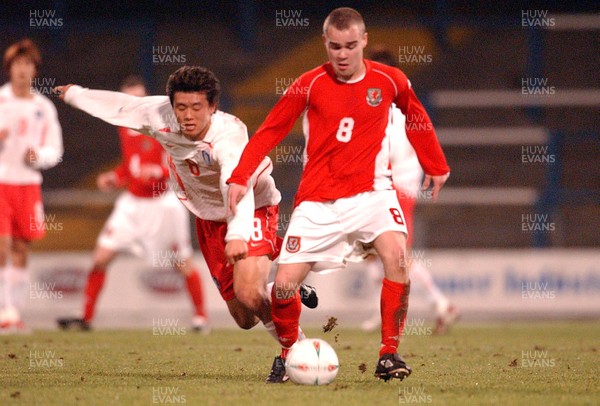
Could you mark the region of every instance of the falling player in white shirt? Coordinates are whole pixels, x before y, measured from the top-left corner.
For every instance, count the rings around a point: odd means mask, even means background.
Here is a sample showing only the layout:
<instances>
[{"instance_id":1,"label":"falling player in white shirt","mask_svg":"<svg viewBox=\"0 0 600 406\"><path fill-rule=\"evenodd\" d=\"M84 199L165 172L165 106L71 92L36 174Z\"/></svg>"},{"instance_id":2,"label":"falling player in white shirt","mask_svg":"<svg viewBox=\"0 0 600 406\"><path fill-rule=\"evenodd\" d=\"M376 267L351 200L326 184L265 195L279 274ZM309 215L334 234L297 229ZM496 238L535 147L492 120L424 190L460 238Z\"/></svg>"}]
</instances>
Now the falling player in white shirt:
<instances>
[{"instance_id":1,"label":"falling player in white shirt","mask_svg":"<svg viewBox=\"0 0 600 406\"><path fill-rule=\"evenodd\" d=\"M248 183L250 192L240 201L236 215L227 215L226 197L228 189L226 182L237 163L248 138L246 126L238 118L217 109L221 83L207 68L183 66L171 75L167 83L167 96L137 97L116 92L86 89L76 85L60 86L56 88L67 103L111 124L129 128L156 139L169 154L171 182L179 199L195 215L199 244L211 274L236 323L243 329L250 329L261 320L269 333L277 339L272 319L267 280L272 260L279 254L280 241L277 236L278 206L281 197L271 176L272 163L268 157L264 159ZM308 307L316 306L316 294L308 288L303 296Z\"/></svg>"},{"instance_id":2,"label":"falling player in white shirt","mask_svg":"<svg viewBox=\"0 0 600 406\"><path fill-rule=\"evenodd\" d=\"M22 331L24 327L20 314L29 284L27 265L30 242L44 237L45 233L44 212L41 195L42 176L40 171L54 166L60 162L63 153L62 132L54 105L48 99L31 88L31 84L39 69L41 62L40 52L35 44L29 39L24 39L10 46L5 52L3 62L10 81L0 88L0 281L4 282L0 290L0 328L1 332Z\"/></svg>"},{"instance_id":3,"label":"falling player in white shirt","mask_svg":"<svg viewBox=\"0 0 600 406\"><path fill-rule=\"evenodd\" d=\"M411 253L414 219L414 213L417 197L419 193L423 172L414 149L411 145L406 135L405 124L406 118L399 108L393 105L390 115L389 125L386 131L390 144L390 159L393 185L397 192L408 230L407 249ZM421 259L411 258L409 254L409 268L410 276L422 282L435 307L436 319L434 334L444 334L458 317L458 311L436 285L430 272ZM373 46L369 56L371 60L391 66L398 67L393 53L383 46ZM375 286L381 286L384 271L380 260L375 257L371 256L366 265L369 275ZM365 331L374 331L380 326L380 315L378 310L372 317L364 322L361 326Z\"/></svg>"},{"instance_id":4,"label":"falling player in white shirt","mask_svg":"<svg viewBox=\"0 0 600 406\"><path fill-rule=\"evenodd\" d=\"M182 275L193 306L192 331L208 333L210 329L204 306L203 291L200 276L192 259L193 250L191 242L188 211L178 200L174 193L167 188L169 172L166 152L157 141L126 128L118 128L121 144L122 162L116 169L98 175L97 183L100 190L107 191L125 187L128 189L120 195L110 216L99 235L93 255L93 264L87 278L84 294L84 304L80 317L58 318L59 328L89 330L93 321L97 302L104 285L108 268L120 252L128 252L156 264L157 257L169 258L167 263ZM127 77L121 87L121 91L127 94L142 97L147 95L146 87L141 77L133 75Z\"/></svg>"}]
</instances>

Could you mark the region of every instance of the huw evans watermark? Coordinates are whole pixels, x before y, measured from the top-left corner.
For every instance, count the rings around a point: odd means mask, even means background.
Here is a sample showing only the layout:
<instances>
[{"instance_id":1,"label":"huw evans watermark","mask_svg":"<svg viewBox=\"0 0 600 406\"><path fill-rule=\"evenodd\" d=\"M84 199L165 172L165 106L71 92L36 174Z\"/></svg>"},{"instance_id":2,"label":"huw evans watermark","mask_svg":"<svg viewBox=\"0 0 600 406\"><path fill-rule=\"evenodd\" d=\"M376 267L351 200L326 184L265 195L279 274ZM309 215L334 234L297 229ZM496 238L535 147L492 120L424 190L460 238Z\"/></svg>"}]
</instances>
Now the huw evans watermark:
<instances>
[{"instance_id":1,"label":"huw evans watermark","mask_svg":"<svg viewBox=\"0 0 600 406\"><path fill-rule=\"evenodd\" d=\"M171 318L155 318L152 322L152 334L159 336L165 336L186 335L187 331L185 327L179 325L180 321L179 319Z\"/></svg>"},{"instance_id":2,"label":"huw evans watermark","mask_svg":"<svg viewBox=\"0 0 600 406\"><path fill-rule=\"evenodd\" d=\"M522 282L521 293L522 299L533 300L551 300L556 298L556 292L549 289L549 282Z\"/></svg>"},{"instance_id":3,"label":"huw evans watermark","mask_svg":"<svg viewBox=\"0 0 600 406\"><path fill-rule=\"evenodd\" d=\"M524 164L552 164L556 162L556 155L549 152L549 146L541 146L539 145L527 146L523 145L525 146L521 146L521 162Z\"/></svg>"},{"instance_id":4,"label":"huw evans watermark","mask_svg":"<svg viewBox=\"0 0 600 406\"><path fill-rule=\"evenodd\" d=\"M276 27L285 28L299 28L303 29L309 27L309 18L303 16L303 11L299 9L292 9L286 10L282 9L275 11L275 23Z\"/></svg>"},{"instance_id":5,"label":"huw evans watermark","mask_svg":"<svg viewBox=\"0 0 600 406\"><path fill-rule=\"evenodd\" d=\"M531 96L548 96L556 94L556 87L549 84L548 78L538 77L526 77L521 79L521 94Z\"/></svg>"},{"instance_id":6,"label":"huw evans watermark","mask_svg":"<svg viewBox=\"0 0 600 406\"><path fill-rule=\"evenodd\" d=\"M399 47L399 54L398 61L400 65L410 65L431 64L433 59L432 54L426 52L425 46L403 45Z\"/></svg>"},{"instance_id":7,"label":"huw evans watermark","mask_svg":"<svg viewBox=\"0 0 600 406\"><path fill-rule=\"evenodd\" d=\"M64 18L58 15L57 10L29 10L29 24L30 28L37 29L59 29L63 28L64 24Z\"/></svg>"},{"instance_id":8,"label":"huw evans watermark","mask_svg":"<svg viewBox=\"0 0 600 406\"><path fill-rule=\"evenodd\" d=\"M398 404L428 404L432 403L433 399L431 394L428 394L423 386L405 386L398 389Z\"/></svg>"},{"instance_id":9,"label":"huw evans watermark","mask_svg":"<svg viewBox=\"0 0 600 406\"><path fill-rule=\"evenodd\" d=\"M181 53L179 46L172 45L154 45L152 48L152 60L153 64L160 65L168 65L177 64L184 65L187 61L186 55Z\"/></svg>"},{"instance_id":10,"label":"huw evans watermark","mask_svg":"<svg viewBox=\"0 0 600 406\"><path fill-rule=\"evenodd\" d=\"M554 358L549 358L547 350L539 350L526 350L522 351L521 363L521 367L528 368L551 368L556 366L556 362Z\"/></svg>"},{"instance_id":11,"label":"huw evans watermark","mask_svg":"<svg viewBox=\"0 0 600 406\"><path fill-rule=\"evenodd\" d=\"M556 23L555 18L549 16L548 10L521 10L521 24L523 27L536 28L547 28L554 27Z\"/></svg>"},{"instance_id":12,"label":"huw evans watermark","mask_svg":"<svg viewBox=\"0 0 600 406\"><path fill-rule=\"evenodd\" d=\"M166 387L152 387L152 404L184 404L187 402L186 395L181 393L179 387L171 386Z\"/></svg>"}]
</instances>

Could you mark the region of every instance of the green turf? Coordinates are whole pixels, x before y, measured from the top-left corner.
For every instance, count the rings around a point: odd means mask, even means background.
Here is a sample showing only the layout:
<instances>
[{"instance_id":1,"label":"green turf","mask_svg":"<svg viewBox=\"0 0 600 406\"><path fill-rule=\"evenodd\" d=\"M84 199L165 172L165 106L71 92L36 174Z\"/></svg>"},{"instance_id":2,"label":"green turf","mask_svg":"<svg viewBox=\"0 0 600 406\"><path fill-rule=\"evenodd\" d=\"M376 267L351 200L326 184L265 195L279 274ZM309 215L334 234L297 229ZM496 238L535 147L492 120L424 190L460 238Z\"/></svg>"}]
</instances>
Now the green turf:
<instances>
[{"instance_id":1,"label":"green turf","mask_svg":"<svg viewBox=\"0 0 600 406\"><path fill-rule=\"evenodd\" d=\"M373 377L378 345L378 334L337 328L326 334L316 330L307 330L309 336L324 338L334 346L340 359L340 373L330 386L308 387L295 385L290 382L282 385L265 385L264 381L276 352L276 344L264 331L218 330L207 336L191 334L158 336L149 331L37 332L28 336L0 336L0 404L53 405L89 404L108 405L138 405L184 403L190 405L322 405L479 404L515 405L554 404L600 404L600 322L562 322L558 323L537 323L474 325L458 325L448 336L415 335L405 337L401 350L414 372L405 382L393 381L385 383ZM359 368L364 363L367 367L364 373Z\"/></svg>"}]
</instances>

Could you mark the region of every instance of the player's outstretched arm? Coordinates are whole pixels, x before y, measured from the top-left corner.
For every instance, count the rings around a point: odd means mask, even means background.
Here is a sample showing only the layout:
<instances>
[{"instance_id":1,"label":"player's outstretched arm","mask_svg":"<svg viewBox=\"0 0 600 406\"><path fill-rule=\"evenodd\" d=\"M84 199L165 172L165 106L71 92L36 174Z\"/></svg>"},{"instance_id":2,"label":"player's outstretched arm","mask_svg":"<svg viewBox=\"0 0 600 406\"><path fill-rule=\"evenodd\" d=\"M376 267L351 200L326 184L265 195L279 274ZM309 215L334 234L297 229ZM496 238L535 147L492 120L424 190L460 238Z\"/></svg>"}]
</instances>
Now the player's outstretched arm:
<instances>
[{"instance_id":1,"label":"player's outstretched arm","mask_svg":"<svg viewBox=\"0 0 600 406\"><path fill-rule=\"evenodd\" d=\"M55 91L60 94L60 98L68 104L110 124L129 128L147 135L151 135L151 128L150 117L154 117L154 127L161 128L168 126L165 122L172 110L167 96L153 96L139 97L119 92L87 89L77 85L70 84L55 87Z\"/></svg>"}]
</instances>

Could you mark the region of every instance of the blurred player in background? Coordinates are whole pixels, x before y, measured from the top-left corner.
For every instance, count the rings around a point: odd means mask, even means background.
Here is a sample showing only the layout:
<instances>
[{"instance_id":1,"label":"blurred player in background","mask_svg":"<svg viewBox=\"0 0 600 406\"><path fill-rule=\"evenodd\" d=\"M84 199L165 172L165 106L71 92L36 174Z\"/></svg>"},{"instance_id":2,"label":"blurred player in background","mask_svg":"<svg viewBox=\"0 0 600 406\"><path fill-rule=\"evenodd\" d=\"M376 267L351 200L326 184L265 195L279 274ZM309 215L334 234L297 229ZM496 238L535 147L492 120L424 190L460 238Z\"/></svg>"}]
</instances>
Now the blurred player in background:
<instances>
[{"instance_id":1,"label":"blurred player in background","mask_svg":"<svg viewBox=\"0 0 600 406\"><path fill-rule=\"evenodd\" d=\"M390 141L390 150L392 165L392 176L393 186L397 190L400 203L408 231L407 245L407 253L411 253L414 219L414 212L422 178L423 172L414 149L406 137L405 122L406 118L400 109L393 104L390 114L390 124L386 131ZM427 292L434 303L436 315L436 323L433 334L444 334L455 321L458 316L458 312L455 306L451 304L435 283L430 272L419 259L409 257L408 264L411 281L415 277L423 283ZM398 68L397 60L389 49L382 46L374 46L369 54L371 60ZM369 256L366 266L369 276L375 286L381 286L384 271L381 261L374 256ZM360 326L367 331L372 331L379 327L381 319L379 311Z\"/></svg>"},{"instance_id":2,"label":"blurred player in background","mask_svg":"<svg viewBox=\"0 0 600 406\"><path fill-rule=\"evenodd\" d=\"M109 123L131 128L155 139L168 151L172 184L180 200L196 217L196 225L200 247L214 281L234 320L242 329L251 329L261 320L269 333L277 340L272 317L267 282L272 260L278 256L281 241L277 236L279 193L271 176L272 161L265 157L250 179L250 191L241 202L236 215L228 215L226 202L227 190L226 181L237 163L248 138L246 126L238 118L217 109L220 92L220 81L207 68L184 66L171 75L167 83L167 96L138 97L121 93L87 89L73 85L57 87L67 103ZM312 288L304 286L303 302L311 308L317 305L316 294Z\"/></svg>"},{"instance_id":3,"label":"blurred player in background","mask_svg":"<svg viewBox=\"0 0 600 406\"><path fill-rule=\"evenodd\" d=\"M4 282L0 288L0 328L3 332L25 330L20 314L29 290L29 278L27 270L29 248L31 241L43 238L45 234L45 218L41 194L42 175L40 171L57 165L63 156L62 130L57 118L56 108L50 100L33 89L32 82L39 70L41 62L40 50L30 39L25 39L11 45L4 53L3 64L10 81L0 88L0 282Z\"/></svg>"},{"instance_id":4,"label":"blurred player in background","mask_svg":"<svg viewBox=\"0 0 600 406\"><path fill-rule=\"evenodd\" d=\"M386 381L392 378L403 379L412 372L397 352L407 312L410 283L405 264L407 231L400 206L392 185L389 164L389 150L384 147L389 110L394 101L411 122L423 123L429 129L406 132L426 172L424 188L432 182L434 200L449 175L449 168L425 110L417 98L407 77L398 69L363 59L363 50L367 44L367 35L362 17L355 9L339 7L330 13L323 24L323 39L329 62L301 75L286 91L249 142L229 180L229 203L231 212L235 212L237 203L249 193L248 180L268 152L287 136L299 116L304 113L303 127L306 140L304 171L295 199L295 208L288 227L279 261L272 298L273 318L282 348L281 359L285 358L291 346L297 341L300 312L298 287L310 271L344 266L347 247L367 244L375 248L383 263L385 274L381 294L381 343L375 376Z\"/></svg>"},{"instance_id":5,"label":"blurred player in background","mask_svg":"<svg viewBox=\"0 0 600 406\"><path fill-rule=\"evenodd\" d=\"M189 220L187 211L168 187L169 170L167 163L167 155L159 142L122 126L119 130L122 155L122 162L116 169L98 175L97 185L100 190L106 192L119 188L127 187L127 191L121 194L111 215L100 234L93 255L93 266L88 276L85 292L82 318L63 318L56 320L62 329L73 327L89 331L99 296L105 282L107 269L119 252L130 252L151 262L158 258L167 258L174 268L183 275L194 309L194 315L192 319L192 330L208 333L209 327L205 310L200 276L191 258L193 253L190 238ZM140 76L129 76L124 81L120 90L126 94L142 97L147 95L145 84Z\"/></svg>"}]
</instances>

